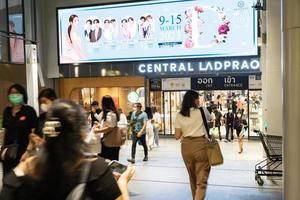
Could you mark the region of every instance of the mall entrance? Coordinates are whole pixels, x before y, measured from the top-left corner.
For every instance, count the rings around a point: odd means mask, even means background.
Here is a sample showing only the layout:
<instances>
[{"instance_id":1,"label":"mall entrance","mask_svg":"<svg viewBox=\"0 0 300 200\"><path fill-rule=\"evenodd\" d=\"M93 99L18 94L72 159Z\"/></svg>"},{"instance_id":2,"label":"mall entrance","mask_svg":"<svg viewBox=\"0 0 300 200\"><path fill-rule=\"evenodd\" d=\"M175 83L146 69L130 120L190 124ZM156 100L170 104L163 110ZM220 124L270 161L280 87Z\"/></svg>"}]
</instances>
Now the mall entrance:
<instances>
[{"instance_id":1,"label":"mall entrance","mask_svg":"<svg viewBox=\"0 0 300 200\"><path fill-rule=\"evenodd\" d=\"M224 116L227 112L228 107L233 108L231 107L235 105L239 110L244 109L243 118L245 118L249 124L248 135L245 136L249 138L258 136L251 130L258 129L262 130L263 126L262 115L262 94L261 90L217 90L205 91L201 90L203 91L198 91L200 95L200 101L208 105L212 103L219 105L219 110L222 114ZM155 106L161 114L162 120L161 134L168 135L174 135L175 130L174 126L176 114L180 111L182 99L186 91L151 91L150 94L150 98L151 106ZM222 136L225 137L225 126L222 126L221 129Z\"/></svg>"}]
</instances>

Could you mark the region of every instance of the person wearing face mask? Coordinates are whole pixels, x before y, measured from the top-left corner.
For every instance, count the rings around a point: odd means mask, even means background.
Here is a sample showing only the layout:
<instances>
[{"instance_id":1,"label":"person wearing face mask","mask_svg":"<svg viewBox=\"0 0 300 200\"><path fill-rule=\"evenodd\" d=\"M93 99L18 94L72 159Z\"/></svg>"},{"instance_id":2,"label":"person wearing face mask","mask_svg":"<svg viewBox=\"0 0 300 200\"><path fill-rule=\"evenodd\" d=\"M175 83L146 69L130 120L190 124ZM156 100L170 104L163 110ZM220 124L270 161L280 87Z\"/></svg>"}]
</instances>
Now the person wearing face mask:
<instances>
[{"instance_id":1,"label":"person wearing face mask","mask_svg":"<svg viewBox=\"0 0 300 200\"><path fill-rule=\"evenodd\" d=\"M40 105L41 113L38 119L38 124L35 133L41 137L43 137L43 134L42 129L43 129L46 118L46 115L48 111L51 106L53 101L57 99L57 97L56 93L53 89L49 88L46 88L39 93L38 100Z\"/></svg>"},{"instance_id":2,"label":"person wearing face mask","mask_svg":"<svg viewBox=\"0 0 300 200\"><path fill-rule=\"evenodd\" d=\"M54 90L50 88L46 88L39 93L38 99L40 106L40 110L41 112L38 118L37 122L37 126L34 132L32 132L29 136L29 143L24 154L22 155L21 160L22 161L29 157L33 155L40 149L44 142L44 138L43 129L46 118L46 115L54 100L58 98Z\"/></svg>"},{"instance_id":3,"label":"person wearing face mask","mask_svg":"<svg viewBox=\"0 0 300 200\"><path fill-rule=\"evenodd\" d=\"M27 94L25 88L19 84L15 84L10 86L8 90L7 96L11 106L6 107L3 113L3 121L2 127L5 129L3 146L1 149L0 156L3 163L3 178L18 164L23 154L26 150L29 141L28 137L30 133L34 131L37 125L37 116L35 110L30 106L26 105L28 99ZM12 144L16 144L18 145L15 159L7 155L11 152L9 148L3 148L7 145L11 145Z\"/></svg>"},{"instance_id":4,"label":"person wearing face mask","mask_svg":"<svg viewBox=\"0 0 300 200\"><path fill-rule=\"evenodd\" d=\"M234 117L234 113L233 115L232 110L229 106L228 111L229 112L225 114L224 117L226 132L225 142L232 141L234 138L233 133ZM229 139L229 132L230 130L230 135L231 135Z\"/></svg>"}]
</instances>

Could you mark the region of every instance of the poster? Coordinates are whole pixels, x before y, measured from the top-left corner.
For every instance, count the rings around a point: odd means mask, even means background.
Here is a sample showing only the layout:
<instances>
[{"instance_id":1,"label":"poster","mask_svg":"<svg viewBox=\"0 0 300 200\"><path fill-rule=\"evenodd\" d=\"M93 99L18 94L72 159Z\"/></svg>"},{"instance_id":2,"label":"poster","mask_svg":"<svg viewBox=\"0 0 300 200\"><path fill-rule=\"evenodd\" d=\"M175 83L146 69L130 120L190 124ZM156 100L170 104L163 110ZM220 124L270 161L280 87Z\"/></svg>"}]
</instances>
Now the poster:
<instances>
[{"instance_id":1,"label":"poster","mask_svg":"<svg viewBox=\"0 0 300 200\"><path fill-rule=\"evenodd\" d=\"M59 52L59 64L117 61L150 60L178 58L224 57L233 56L244 56L257 55L257 19L256 12L252 7L255 0L189 0L185 1L171 0L166 0L162 1L150 1L131 3L116 4L93 6L70 8L57 8L57 16Z\"/></svg>"}]
</instances>

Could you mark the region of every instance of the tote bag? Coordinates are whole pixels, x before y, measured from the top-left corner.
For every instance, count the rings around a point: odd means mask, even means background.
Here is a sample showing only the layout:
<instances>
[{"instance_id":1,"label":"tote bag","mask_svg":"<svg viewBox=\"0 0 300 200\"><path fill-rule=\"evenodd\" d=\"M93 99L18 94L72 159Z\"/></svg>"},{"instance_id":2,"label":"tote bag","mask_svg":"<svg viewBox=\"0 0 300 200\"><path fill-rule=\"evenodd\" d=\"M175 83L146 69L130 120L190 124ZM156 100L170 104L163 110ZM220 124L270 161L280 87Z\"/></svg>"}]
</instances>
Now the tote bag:
<instances>
[{"instance_id":1,"label":"tote bag","mask_svg":"<svg viewBox=\"0 0 300 200\"><path fill-rule=\"evenodd\" d=\"M104 146L109 147L119 147L123 145L125 143L127 135L127 127L114 127L112 130L104 135L103 142Z\"/></svg>"},{"instance_id":2,"label":"tote bag","mask_svg":"<svg viewBox=\"0 0 300 200\"><path fill-rule=\"evenodd\" d=\"M218 141L209 134L209 131L207 122L204 111L202 107L200 107L200 110L204 125L209 138L211 138L211 140L207 143L207 147L206 147L208 159L211 166L215 166L218 165L223 164L223 157Z\"/></svg>"}]
</instances>

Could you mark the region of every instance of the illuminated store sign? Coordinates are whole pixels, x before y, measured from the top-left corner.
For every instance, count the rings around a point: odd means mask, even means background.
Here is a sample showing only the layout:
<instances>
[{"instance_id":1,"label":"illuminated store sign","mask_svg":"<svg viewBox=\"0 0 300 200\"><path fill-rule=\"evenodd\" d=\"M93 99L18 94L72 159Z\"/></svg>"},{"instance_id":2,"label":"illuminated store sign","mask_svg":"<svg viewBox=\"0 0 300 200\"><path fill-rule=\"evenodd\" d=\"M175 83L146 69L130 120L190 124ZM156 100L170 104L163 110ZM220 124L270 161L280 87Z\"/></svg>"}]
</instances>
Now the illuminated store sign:
<instances>
[{"instance_id":1,"label":"illuminated store sign","mask_svg":"<svg viewBox=\"0 0 300 200\"><path fill-rule=\"evenodd\" d=\"M241 90L248 89L248 76L222 76L220 77L204 77L192 78L191 81L192 89L197 90Z\"/></svg>"},{"instance_id":2,"label":"illuminated store sign","mask_svg":"<svg viewBox=\"0 0 300 200\"><path fill-rule=\"evenodd\" d=\"M188 62L170 62L150 63L142 63L138 65L138 72L141 74L159 74L161 73L166 74L179 73L183 72L190 73L213 72L243 72L241 71L250 72L255 72L260 71L260 63L258 59L235 59L231 60L220 60L210 61Z\"/></svg>"},{"instance_id":3,"label":"illuminated store sign","mask_svg":"<svg viewBox=\"0 0 300 200\"><path fill-rule=\"evenodd\" d=\"M257 0L188 0L184 1L174 0L159 0L155 1L143 1L137 2L62 8L57 8L58 52L60 64L126 61L151 60L197 58L206 58L242 56L254 56L258 54L257 45L257 11L252 7ZM219 65L215 68L221 68Z\"/></svg>"}]
</instances>

